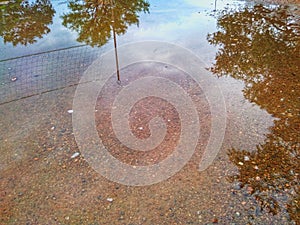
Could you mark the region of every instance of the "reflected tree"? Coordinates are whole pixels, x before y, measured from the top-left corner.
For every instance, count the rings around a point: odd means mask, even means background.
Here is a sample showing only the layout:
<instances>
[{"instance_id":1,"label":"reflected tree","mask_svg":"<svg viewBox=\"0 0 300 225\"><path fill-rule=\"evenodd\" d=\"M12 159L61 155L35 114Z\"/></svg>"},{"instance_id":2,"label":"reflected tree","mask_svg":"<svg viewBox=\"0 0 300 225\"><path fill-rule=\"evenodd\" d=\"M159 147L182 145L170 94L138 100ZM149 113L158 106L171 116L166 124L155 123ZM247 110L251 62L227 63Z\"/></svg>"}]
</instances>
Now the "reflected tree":
<instances>
[{"instance_id":1,"label":"reflected tree","mask_svg":"<svg viewBox=\"0 0 300 225\"><path fill-rule=\"evenodd\" d=\"M52 24L52 20L55 12L50 1L48 0L37 0L32 2L19 0L14 0L16 1L0 6L0 34L3 38L5 43L10 42L15 46L18 44L26 45L31 44L37 41L37 38L42 38L46 34L50 32L48 25Z\"/></svg>"},{"instance_id":2,"label":"reflected tree","mask_svg":"<svg viewBox=\"0 0 300 225\"><path fill-rule=\"evenodd\" d=\"M218 76L229 76L241 80L245 83L244 94L249 101L255 103L275 117L274 126L270 128L270 132L266 137L265 143L258 146L256 151L251 151L236 149L229 150L228 154L230 159L238 168L238 173L230 178L231 181L239 181L243 187L247 187L262 207L272 213L277 214L280 210L288 212L293 221L300 222L299 184L300 168L300 97L300 24L298 19L289 12L288 8L281 6L272 7L257 5L238 11L223 11L218 16L218 31L208 35L208 42L219 47L214 64L210 70ZM284 201L282 196L287 196Z\"/></svg>"},{"instance_id":3,"label":"reflected tree","mask_svg":"<svg viewBox=\"0 0 300 225\"><path fill-rule=\"evenodd\" d=\"M124 34L130 25L139 24L139 19L138 12L149 12L149 3L145 1L141 0L88 0L84 1L80 0L70 1L68 6L72 12L63 15L63 25L77 32L79 36L77 40L80 42L84 42L92 46L103 46L111 37L113 28L117 35Z\"/></svg>"}]
</instances>

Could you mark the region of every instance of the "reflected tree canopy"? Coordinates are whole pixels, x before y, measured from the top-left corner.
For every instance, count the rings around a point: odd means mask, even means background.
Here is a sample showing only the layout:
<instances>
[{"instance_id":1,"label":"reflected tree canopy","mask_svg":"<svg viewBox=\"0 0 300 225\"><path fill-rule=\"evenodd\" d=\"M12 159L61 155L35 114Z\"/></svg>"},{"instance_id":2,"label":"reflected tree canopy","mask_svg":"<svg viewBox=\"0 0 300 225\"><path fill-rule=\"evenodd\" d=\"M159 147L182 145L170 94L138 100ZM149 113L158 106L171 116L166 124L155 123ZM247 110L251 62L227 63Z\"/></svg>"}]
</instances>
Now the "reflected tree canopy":
<instances>
[{"instance_id":1,"label":"reflected tree canopy","mask_svg":"<svg viewBox=\"0 0 300 225\"><path fill-rule=\"evenodd\" d=\"M77 32L79 36L77 41L86 43L92 46L102 46L111 38L112 28L119 35L125 33L129 26L134 24L138 25L139 21L138 12L149 12L149 3L142 0L90 0L84 1L80 0L70 1L68 6L71 10L71 12L63 15L63 25Z\"/></svg>"},{"instance_id":2,"label":"reflected tree canopy","mask_svg":"<svg viewBox=\"0 0 300 225\"><path fill-rule=\"evenodd\" d=\"M300 26L296 16L290 14L288 8L282 6L272 7L258 5L238 11L222 11L218 17L218 31L208 35L209 43L220 47L216 56L216 60L210 71L219 76L230 76L245 82L244 95L249 101L255 103L272 115L277 118L274 122L274 126L270 128L270 132L266 137L265 143L258 146L256 151L251 151L236 149L231 149L228 154L230 159L238 168L238 174L229 178L233 181L240 182L242 187L249 188L251 193L263 208L274 214L283 211L288 212L293 221L300 222L299 184L300 164L300 97Z\"/></svg>"},{"instance_id":3,"label":"reflected tree canopy","mask_svg":"<svg viewBox=\"0 0 300 225\"><path fill-rule=\"evenodd\" d=\"M31 44L37 41L37 38L42 38L44 34L46 34L50 32L48 25L52 24L52 20L55 12L49 0L38 0L31 2L19 0L14 1L4 5L0 5L0 34L3 38L5 43L10 42L15 46L18 44L26 45Z\"/></svg>"}]
</instances>

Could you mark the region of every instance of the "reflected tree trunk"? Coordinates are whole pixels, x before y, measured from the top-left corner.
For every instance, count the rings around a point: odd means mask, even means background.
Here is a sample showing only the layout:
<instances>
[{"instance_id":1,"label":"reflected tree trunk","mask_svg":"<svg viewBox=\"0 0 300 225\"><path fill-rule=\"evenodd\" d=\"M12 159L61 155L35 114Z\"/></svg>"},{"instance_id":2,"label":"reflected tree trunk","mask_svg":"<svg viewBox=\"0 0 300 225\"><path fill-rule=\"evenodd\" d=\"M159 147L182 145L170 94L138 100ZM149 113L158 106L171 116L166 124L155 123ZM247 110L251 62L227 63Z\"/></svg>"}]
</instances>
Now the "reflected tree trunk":
<instances>
[{"instance_id":1,"label":"reflected tree trunk","mask_svg":"<svg viewBox=\"0 0 300 225\"><path fill-rule=\"evenodd\" d=\"M120 82L119 64L118 59L117 46L116 33L114 27L115 20L114 13L114 8L115 4L114 4L113 0L111 0L112 10L112 20L113 26L112 24L113 36L114 41L115 57L116 63L117 77L117 81Z\"/></svg>"}]
</instances>

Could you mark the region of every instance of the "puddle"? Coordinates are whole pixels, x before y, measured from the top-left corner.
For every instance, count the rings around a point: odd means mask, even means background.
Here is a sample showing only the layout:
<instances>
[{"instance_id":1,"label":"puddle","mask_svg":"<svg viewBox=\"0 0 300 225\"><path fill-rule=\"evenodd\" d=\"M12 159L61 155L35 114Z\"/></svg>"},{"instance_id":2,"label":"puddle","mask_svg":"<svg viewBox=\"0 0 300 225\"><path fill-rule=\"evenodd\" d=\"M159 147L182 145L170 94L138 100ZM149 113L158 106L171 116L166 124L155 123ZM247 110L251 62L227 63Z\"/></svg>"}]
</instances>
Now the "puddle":
<instances>
[{"instance_id":1,"label":"puddle","mask_svg":"<svg viewBox=\"0 0 300 225\"><path fill-rule=\"evenodd\" d=\"M299 224L299 168L300 92L299 49L300 29L298 3L284 5L249 1L207 1L203 3L191 0L166 2L158 1L65 1L31 1L27 3L6 1L0 4L0 195L0 224ZM217 150L212 163L206 170L199 171L207 146L216 139L222 144ZM82 147L97 147L102 143L115 161L110 161L97 153L82 151ZM113 32L119 45L120 82L116 81ZM164 177L159 182L148 185L134 185L137 179L145 182L159 176ZM133 176L128 176L127 170L118 170L116 161L132 166ZM200 129L186 137L181 133L194 127L198 120ZM114 113L120 109L127 109L135 97L138 101L124 114ZM186 93L190 100L183 101L175 96L182 91ZM74 123L83 121L87 128L79 131ZM149 41L161 43L161 47L148 48ZM108 173L114 173L115 177L122 178L123 183L109 178ZM137 91L135 95L120 99L119 95ZM99 172L94 165L106 165L106 171ZM199 118L194 121L191 107L190 101ZM146 140L156 136L156 141L162 139L157 145ZM167 100L158 96L159 92L173 98ZM100 142L95 141L90 137L91 129ZM225 135L213 136L222 133L222 124L226 124ZM82 97L82 105L76 106L77 97ZM87 92L78 92L85 85L90 88ZM157 87L155 92L147 92L148 87ZM171 167L162 167L171 158ZM121 135L127 135L126 128L131 136L125 140ZM116 127L120 120L129 122ZM194 56L184 58L186 51ZM145 149L140 149L139 143L145 143ZM223 96L215 95L220 88ZM140 85L130 89L130 85L135 83ZM177 108L174 98L181 102ZM174 150L179 144L183 150ZM129 140L130 147L124 144Z\"/></svg>"}]
</instances>

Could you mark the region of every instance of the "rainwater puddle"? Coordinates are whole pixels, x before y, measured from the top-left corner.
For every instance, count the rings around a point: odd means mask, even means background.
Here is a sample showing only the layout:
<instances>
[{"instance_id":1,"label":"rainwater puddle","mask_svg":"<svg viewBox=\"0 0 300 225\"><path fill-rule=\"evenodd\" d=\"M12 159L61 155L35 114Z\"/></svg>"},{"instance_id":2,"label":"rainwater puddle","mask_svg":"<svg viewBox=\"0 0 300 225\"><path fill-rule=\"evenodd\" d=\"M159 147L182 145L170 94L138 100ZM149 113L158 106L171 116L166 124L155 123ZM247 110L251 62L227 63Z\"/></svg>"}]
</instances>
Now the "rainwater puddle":
<instances>
[{"instance_id":1,"label":"rainwater puddle","mask_svg":"<svg viewBox=\"0 0 300 225\"><path fill-rule=\"evenodd\" d=\"M247 1L147 1L139 0L117 1L52 1L46 0L25 2L17 1L0 1L0 217L0 224L216 224L299 224L299 196L300 62L299 52L300 26L299 3L281 4ZM114 34L116 38L119 75L116 71Z\"/></svg>"}]
</instances>

